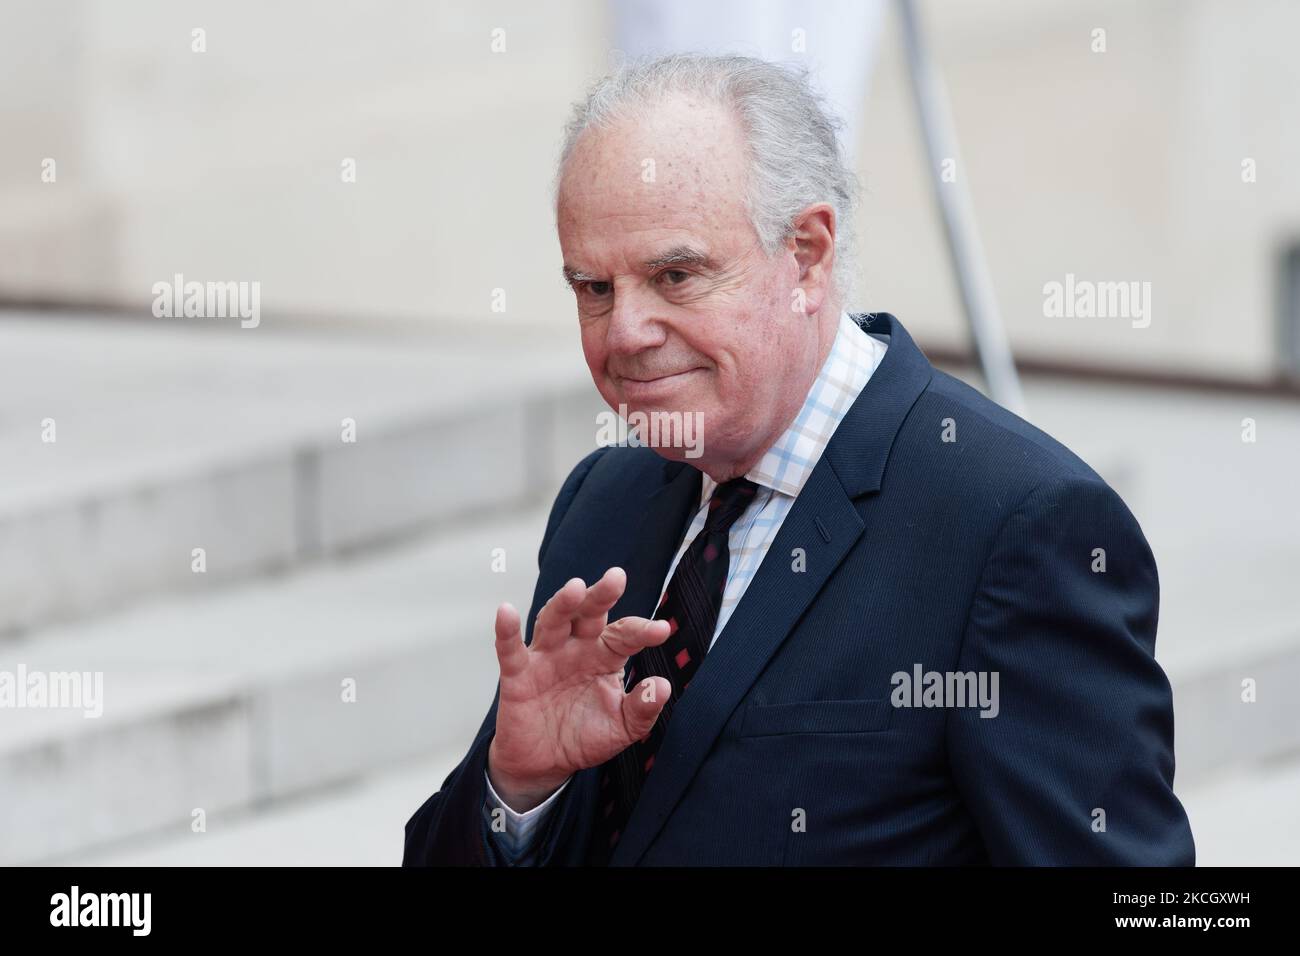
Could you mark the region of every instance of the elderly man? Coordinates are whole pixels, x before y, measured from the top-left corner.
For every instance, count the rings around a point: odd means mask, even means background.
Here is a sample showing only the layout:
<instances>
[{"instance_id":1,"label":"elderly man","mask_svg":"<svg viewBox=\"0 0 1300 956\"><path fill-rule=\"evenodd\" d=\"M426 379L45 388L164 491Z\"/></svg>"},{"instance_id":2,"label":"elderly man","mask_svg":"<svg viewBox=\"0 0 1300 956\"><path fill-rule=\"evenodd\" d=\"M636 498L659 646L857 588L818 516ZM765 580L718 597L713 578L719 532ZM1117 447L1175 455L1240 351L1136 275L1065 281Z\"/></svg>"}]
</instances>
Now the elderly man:
<instances>
[{"instance_id":1,"label":"elderly man","mask_svg":"<svg viewBox=\"0 0 1300 956\"><path fill-rule=\"evenodd\" d=\"M844 312L853 190L829 119L801 74L745 57L675 56L629 66L598 84L570 122L557 176L556 222L588 367L609 406L674 423L698 414L704 440L689 454L677 428L660 429L655 447L600 447L576 466L557 495L540 547L538 584L526 625L508 604L496 611L497 695L467 756L407 823L404 864L513 865L1193 864L1189 823L1173 791L1171 687L1153 657L1159 592L1153 558L1134 516L1090 467L1050 437L930 365L894 316Z\"/></svg>"}]
</instances>

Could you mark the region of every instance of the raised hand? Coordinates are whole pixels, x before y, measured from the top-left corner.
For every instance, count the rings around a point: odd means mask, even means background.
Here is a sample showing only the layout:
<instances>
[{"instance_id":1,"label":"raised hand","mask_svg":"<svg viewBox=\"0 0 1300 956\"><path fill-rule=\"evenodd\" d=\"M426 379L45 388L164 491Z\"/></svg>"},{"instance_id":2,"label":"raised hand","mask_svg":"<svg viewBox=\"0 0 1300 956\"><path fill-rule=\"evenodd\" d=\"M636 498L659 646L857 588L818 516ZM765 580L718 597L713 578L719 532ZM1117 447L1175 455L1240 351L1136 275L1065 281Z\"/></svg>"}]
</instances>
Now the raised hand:
<instances>
[{"instance_id":1,"label":"raised hand","mask_svg":"<svg viewBox=\"0 0 1300 956\"><path fill-rule=\"evenodd\" d=\"M608 623L607 614L626 589L626 572L615 566L589 587L579 578L570 579L538 613L530 646L523 643L520 615L508 602L498 607L495 624L496 648L500 669L500 690L495 735L489 747L488 772L495 791L513 809L522 813L541 803L575 772L604 763L635 741L646 738L671 694L671 685L665 677L648 677L624 694L624 666L642 647L659 645L669 637L669 622L630 616Z\"/></svg>"}]
</instances>

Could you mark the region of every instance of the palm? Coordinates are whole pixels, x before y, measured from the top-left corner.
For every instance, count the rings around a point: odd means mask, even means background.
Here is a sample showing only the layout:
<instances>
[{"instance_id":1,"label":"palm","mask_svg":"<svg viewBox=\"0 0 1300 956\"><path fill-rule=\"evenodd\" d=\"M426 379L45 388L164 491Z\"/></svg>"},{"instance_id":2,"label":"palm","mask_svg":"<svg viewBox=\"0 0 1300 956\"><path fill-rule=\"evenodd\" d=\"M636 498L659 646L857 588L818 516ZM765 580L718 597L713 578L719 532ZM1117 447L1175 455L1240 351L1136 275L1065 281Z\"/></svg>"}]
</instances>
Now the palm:
<instances>
[{"instance_id":1,"label":"palm","mask_svg":"<svg viewBox=\"0 0 1300 956\"><path fill-rule=\"evenodd\" d=\"M534 780L556 786L574 772L603 763L648 733L672 688L664 678L654 678L653 686L638 685L629 695L623 693L623 671L627 662L641 647L661 644L669 632L666 623L628 616L608 625L607 614L627 584L621 569L612 569L588 589L577 578L562 587L537 616L531 646L522 645L517 613L506 604L497 613L497 649L501 667L500 694L491 760L494 770L516 780Z\"/></svg>"}]
</instances>

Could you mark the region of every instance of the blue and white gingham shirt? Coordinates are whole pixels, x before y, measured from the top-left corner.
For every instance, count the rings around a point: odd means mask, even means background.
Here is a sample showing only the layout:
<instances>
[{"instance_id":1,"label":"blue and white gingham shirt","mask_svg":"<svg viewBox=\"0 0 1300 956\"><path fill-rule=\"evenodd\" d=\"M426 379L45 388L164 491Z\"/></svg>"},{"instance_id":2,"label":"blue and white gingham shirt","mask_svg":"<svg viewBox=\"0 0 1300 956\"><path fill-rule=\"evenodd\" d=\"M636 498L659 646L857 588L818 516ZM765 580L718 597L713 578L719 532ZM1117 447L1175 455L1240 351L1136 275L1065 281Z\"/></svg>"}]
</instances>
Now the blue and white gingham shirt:
<instances>
[{"instance_id":1,"label":"blue and white gingham shirt","mask_svg":"<svg viewBox=\"0 0 1300 956\"><path fill-rule=\"evenodd\" d=\"M729 567L722 603L710 648L722 632L749 585L797 497L821 457L833 433L881 361L887 348L884 342L862 330L846 311L842 313L833 345L794 421L745 476L759 486L753 501L729 530ZM501 808L505 831L496 833L498 848L515 864L526 864L533 849L533 837L568 781L537 808L518 814L501 801L489 781L484 813L490 825L494 809ZM694 537L703 529L707 516L707 505L718 483L704 473L699 507L669 568L660 596Z\"/></svg>"}]
</instances>

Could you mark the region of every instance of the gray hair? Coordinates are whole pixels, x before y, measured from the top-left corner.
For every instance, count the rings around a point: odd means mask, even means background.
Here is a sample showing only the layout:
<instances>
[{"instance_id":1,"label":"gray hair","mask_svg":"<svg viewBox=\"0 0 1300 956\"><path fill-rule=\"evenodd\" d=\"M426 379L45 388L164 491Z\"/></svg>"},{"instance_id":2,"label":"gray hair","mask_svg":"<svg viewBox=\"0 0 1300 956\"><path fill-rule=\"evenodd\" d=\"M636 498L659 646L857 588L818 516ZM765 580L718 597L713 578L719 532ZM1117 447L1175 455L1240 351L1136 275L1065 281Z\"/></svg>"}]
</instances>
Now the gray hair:
<instances>
[{"instance_id":1,"label":"gray hair","mask_svg":"<svg viewBox=\"0 0 1300 956\"><path fill-rule=\"evenodd\" d=\"M834 292L844 307L852 293L855 268L853 216L859 184L844 160L838 134L843 123L828 110L812 85L807 68L748 57L675 54L628 62L596 83L575 107L566 128L552 191L555 201L565 165L580 135L589 127L606 128L622 120L634 120L665 97L675 93L695 95L734 110L747 141L748 171L744 201L761 246L769 256L775 254L792 234L795 216L810 205L825 201L834 208L836 225L836 258L833 269Z\"/></svg>"}]
</instances>

